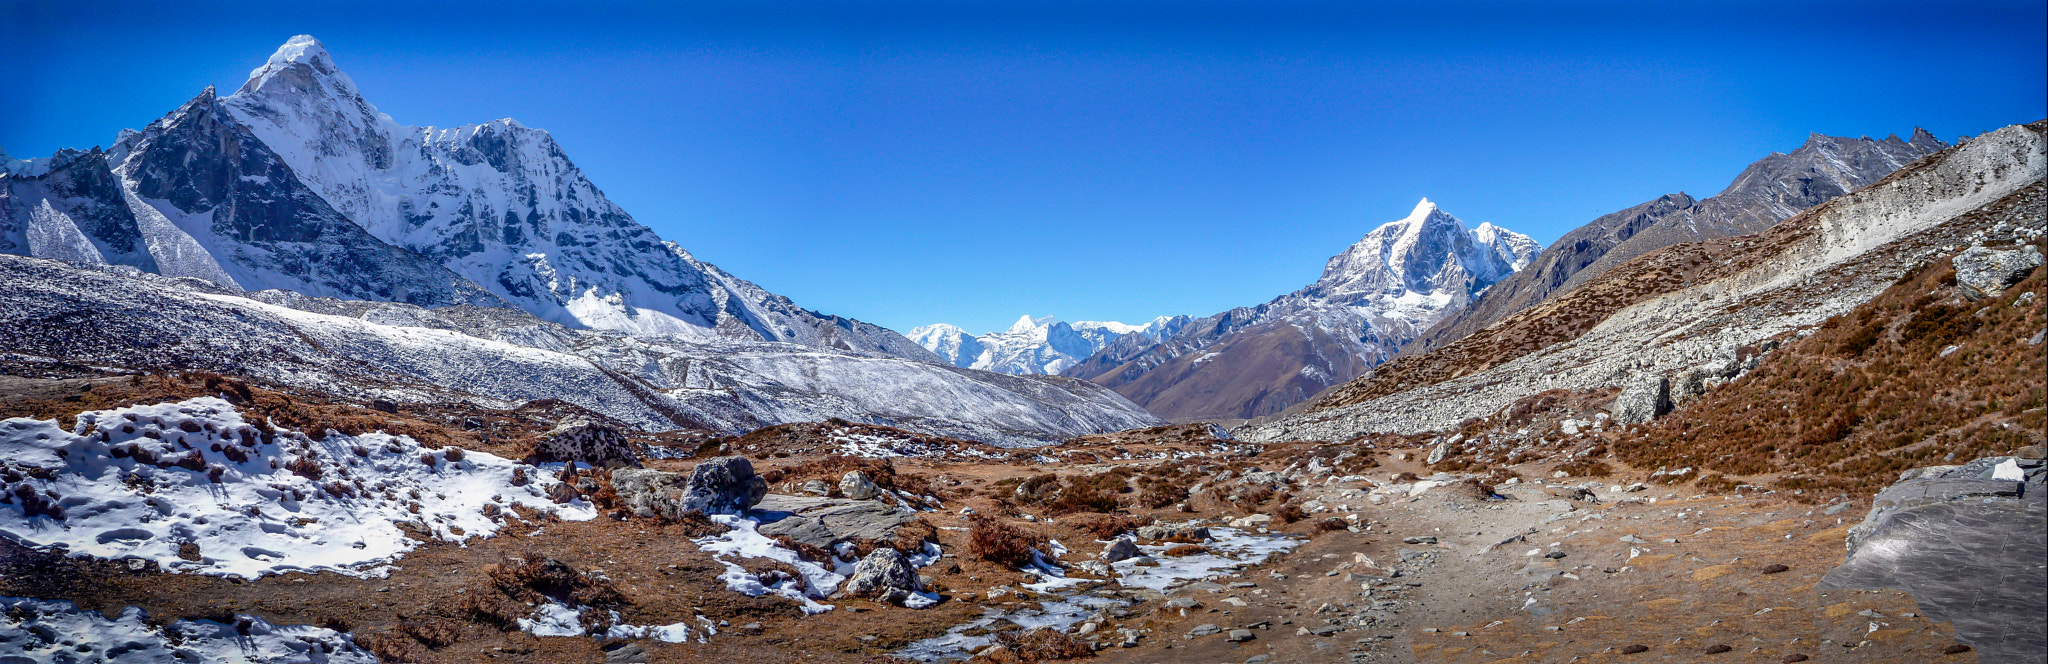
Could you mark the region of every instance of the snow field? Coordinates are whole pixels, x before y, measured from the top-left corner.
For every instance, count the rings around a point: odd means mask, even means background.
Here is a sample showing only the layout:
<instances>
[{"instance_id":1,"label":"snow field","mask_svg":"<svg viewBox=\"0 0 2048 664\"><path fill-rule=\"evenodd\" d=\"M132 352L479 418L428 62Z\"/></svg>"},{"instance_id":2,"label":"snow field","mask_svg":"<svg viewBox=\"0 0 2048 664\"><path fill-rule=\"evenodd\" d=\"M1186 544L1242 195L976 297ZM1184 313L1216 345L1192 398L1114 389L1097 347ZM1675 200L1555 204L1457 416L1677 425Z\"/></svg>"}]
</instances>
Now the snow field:
<instances>
[{"instance_id":1,"label":"snow field","mask_svg":"<svg viewBox=\"0 0 2048 664\"><path fill-rule=\"evenodd\" d=\"M276 626L254 616L238 616L236 625L204 620L179 620L162 629L145 621L145 612L131 606L112 619L98 612L82 610L70 602L0 596L0 662L44 662L57 664L104 662L115 664L374 664L378 658L355 646L348 635L314 626Z\"/></svg>"},{"instance_id":2,"label":"snow field","mask_svg":"<svg viewBox=\"0 0 2048 664\"><path fill-rule=\"evenodd\" d=\"M417 544L399 529L402 522L445 542L492 536L518 505L573 521L595 518L595 510L580 501L558 506L545 495L554 478L522 463L457 448L427 450L409 437L374 433L352 436L331 432L320 441L293 430L268 430L245 421L229 402L204 396L186 401L82 413L72 433L53 422L21 418L0 421L0 479L6 480L0 502L0 535L28 546L68 551L71 555L153 562L166 572L256 578L269 574L330 571L355 577L378 576Z\"/></svg>"}]
</instances>

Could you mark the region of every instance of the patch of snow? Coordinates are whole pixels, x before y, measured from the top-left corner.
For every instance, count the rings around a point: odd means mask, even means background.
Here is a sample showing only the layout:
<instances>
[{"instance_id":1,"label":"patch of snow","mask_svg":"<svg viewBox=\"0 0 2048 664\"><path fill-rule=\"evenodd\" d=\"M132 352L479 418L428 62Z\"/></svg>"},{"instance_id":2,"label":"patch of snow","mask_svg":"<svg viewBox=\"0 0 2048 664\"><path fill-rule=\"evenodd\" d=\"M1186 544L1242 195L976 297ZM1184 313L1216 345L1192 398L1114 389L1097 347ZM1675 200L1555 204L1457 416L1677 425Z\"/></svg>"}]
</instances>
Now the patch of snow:
<instances>
[{"instance_id":1,"label":"patch of snow","mask_svg":"<svg viewBox=\"0 0 2048 664\"><path fill-rule=\"evenodd\" d=\"M751 596L759 596L770 593L798 601L806 614L817 614L832 610L835 605L821 604L813 599L829 596L847 576L802 559L796 552L757 532L758 521L733 515L712 515L710 519L731 528L727 533L693 540L702 551L711 555L726 567L726 572L720 576L730 590ZM789 580L769 585L734 562L733 558L765 558L786 564L798 570L803 577L803 589L794 588Z\"/></svg>"},{"instance_id":2,"label":"patch of snow","mask_svg":"<svg viewBox=\"0 0 2048 664\"><path fill-rule=\"evenodd\" d=\"M130 605L112 619L99 612L80 609L71 602L0 596L0 662L114 662L130 664L376 664L378 658L355 645L349 635L314 626L278 626L254 616L238 615L234 625L206 620L180 620L162 628L148 622L143 611Z\"/></svg>"},{"instance_id":3,"label":"patch of snow","mask_svg":"<svg viewBox=\"0 0 2048 664\"><path fill-rule=\"evenodd\" d=\"M495 534L516 504L573 521L595 518L596 510L580 501L564 506L547 499L545 491L555 480L522 464L483 453L425 449L409 437L377 433L349 436L330 431L321 441L284 428L269 432L245 422L233 406L220 398L204 397L177 402L80 413L74 431L64 431L53 421L18 418L0 421L0 457L10 469L6 503L0 506L0 535L26 546L61 549L80 557L151 560L168 572L256 578L272 573L330 571L354 577L376 576L418 544L398 527L403 522L434 538L458 543ZM197 546L197 561L179 556L183 545ZM522 486L513 484L518 473L528 475Z\"/></svg>"}]
</instances>

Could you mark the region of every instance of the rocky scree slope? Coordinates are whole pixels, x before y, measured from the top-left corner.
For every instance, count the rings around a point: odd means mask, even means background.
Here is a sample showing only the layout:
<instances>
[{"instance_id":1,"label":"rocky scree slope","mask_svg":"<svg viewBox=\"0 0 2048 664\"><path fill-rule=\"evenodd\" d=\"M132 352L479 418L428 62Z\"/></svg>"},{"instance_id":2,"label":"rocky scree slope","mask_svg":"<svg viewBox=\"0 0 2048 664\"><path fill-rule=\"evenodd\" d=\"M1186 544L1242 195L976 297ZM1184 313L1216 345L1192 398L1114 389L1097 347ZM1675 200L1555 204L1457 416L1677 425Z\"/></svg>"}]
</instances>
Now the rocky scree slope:
<instances>
[{"instance_id":1,"label":"rocky scree slope","mask_svg":"<svg viewBox=\"0 0 2048 664\"><path fill-rule=\"evenodd\" d=\"M1413 355L1444 346L1556 294L1571 290L1636 257L1669 245L1759 232L1799 212L1869 184L1923 156L1948 147L1923 129L1915 129L1911 140L1830 137L1815 133L1792 153L1774 153L1750 165L1718 195L1700 201L1680 191L1599 218L1562 236L1524 269L1498 283L1473 304L1441 320L1402 352Z\"/></svg>"},{"instance_id":2,"label":"rocky scree slope","mask_svg":"<svg viewBox=\"0 0 2048 664\"><path fill-rule=\"evenodd\" d=\"M1248 418L1272 414L1382 363L1438 319L1467 305L1475 296L1527 264L1541 247L1526 237L1486 224L1474 230L1425 199L1406 218L1379 226L1344 252L1331 258L1316 283L1256 307L1236 309L1194 321L1160 343L1139 350L1115 344L1062 374L1088 379L1111 388L1167 419Z\"/></svg>"},{"instance_id":3,"label":"rocky scree slope","mask_svg":"<svg viewBox=\"0 0 2048 664\"><path fill-rule=\"evenodd\" d=\"M1133 337L1128 343L1149 346L1177 332L1190 320L1188 316L1159 317L1141 326L1112 322L1082 321L1070 324L1049 316L1035 318L1022 316L1008 330L975 336L956 326L942 323L913 328L908 337L955 366L1011 374L1057 374L1129 336Z\"/></svg>"},{"instance_id":4,"label":"rocky scree slope","mask_svg":"<svg viewBox=\"0 0 2048 664\"><path fill-rule=\"evenodd\" d=\"M201 280L93 269L46 260L0 255L0 351L19 359L140 370L204 370L368 400L380 398L400 403L459 401L498 409L537 399L559 399L653 432L687 427L733 434L772 424L836 418L1011 446L1041 445L1084 434L1157 425L1162 421L1106 389L1075 379L1005 375L961 369L884 354L736 340L705 341L572 329L508 309L463 306L433 309L395 303L328 300L285 291L238 293Z\"/></svg>"},{"instance_id":5,"label":"rocky scree slope","mask_svg":"<svg viewBox=\"0 0 2048 664\"><path fill-rule=\"evenodd\" d=\"M1253 441L1286 438L1347 439L1365 432L1450 429L1464 419L1485 416L1529 395L1552 389L1588 391L1619 387L1653 394L1688 376L1724 381L1749 368L1739 358L1770 339L1819 324L1872 298L1917 266L1970 242L2032 237L2041 233L2044 122L1998 130L1903 169L1870 186L1824 204L1759 234L1677 245L1639 258L1559 297L1555 297L1434 352L1399 359L1329 393L1303 413L1235 432Z\"/></svg>"}]
</instances>

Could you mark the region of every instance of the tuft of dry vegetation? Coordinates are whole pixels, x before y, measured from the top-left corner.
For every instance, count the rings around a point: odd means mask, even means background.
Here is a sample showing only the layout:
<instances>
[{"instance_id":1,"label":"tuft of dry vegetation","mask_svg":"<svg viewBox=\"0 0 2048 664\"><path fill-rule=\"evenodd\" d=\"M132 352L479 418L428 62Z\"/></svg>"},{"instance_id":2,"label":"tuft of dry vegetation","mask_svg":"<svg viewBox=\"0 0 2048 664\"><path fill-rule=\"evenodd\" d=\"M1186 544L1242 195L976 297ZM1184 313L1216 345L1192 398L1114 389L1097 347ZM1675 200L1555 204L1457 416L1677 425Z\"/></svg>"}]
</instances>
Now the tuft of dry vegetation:
<instances>
[{"instance_id":1,"label":"tuft of dry vegetation","mask_svg":"<svg viewBox=\"0 0 2048 664\"><path fill-rule=\"evenodd\" d=\"M970 554L979 559L1013 568L1023 566L1032 562L1032 549L1044 546L1043 538L996 519L978 515L971 519L968 548Z\"/></svg>"},{"instance_id":2,"label":"tuft of dry vegetation","mask_svg":"<svg viewBox=\"0 0 2048 664\"><path fill-rule=\"evenodd\" d=\"M1033 662L1074 659L1093 656L1094 652L1090 646L1067 634L1046 628L1023 632L1006 632L997 634L994 638L998 645L1022 662Z\"/></svg>"}]
</instances>

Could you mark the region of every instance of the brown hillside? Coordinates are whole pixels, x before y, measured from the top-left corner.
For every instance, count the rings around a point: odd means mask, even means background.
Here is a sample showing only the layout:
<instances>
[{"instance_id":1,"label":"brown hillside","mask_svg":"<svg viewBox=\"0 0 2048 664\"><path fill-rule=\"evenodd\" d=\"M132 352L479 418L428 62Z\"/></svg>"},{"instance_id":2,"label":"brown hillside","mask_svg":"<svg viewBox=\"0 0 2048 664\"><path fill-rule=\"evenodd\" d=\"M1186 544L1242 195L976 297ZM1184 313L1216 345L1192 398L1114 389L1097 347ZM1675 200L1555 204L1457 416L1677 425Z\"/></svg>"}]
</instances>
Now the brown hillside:
<instances>
[{"instance_id":1,"label":"brown hillside","mask_svg":"<svg viewBox=\"0 0 2048 664\"><path fill-rule=\"evenodd\" d=\"M1779 489L1869 494L1889 484L1906 468L1965 461L2042 442L2044 423L2044 345L2029 344L2045 328L2042 268L1998 297L1969 303L1956 291L1954 270L1945 256L1909 274L1877 298L1823 324L1809 336L1786 345L1748 375L1712 391L1683 410L1625 434L1614 445L1615 456L1639 468L1694 468L1697 472L1748 475L1776 474ZM1702 484L1720 484L1710 474Z\"/></svg>"}]
</instances>

